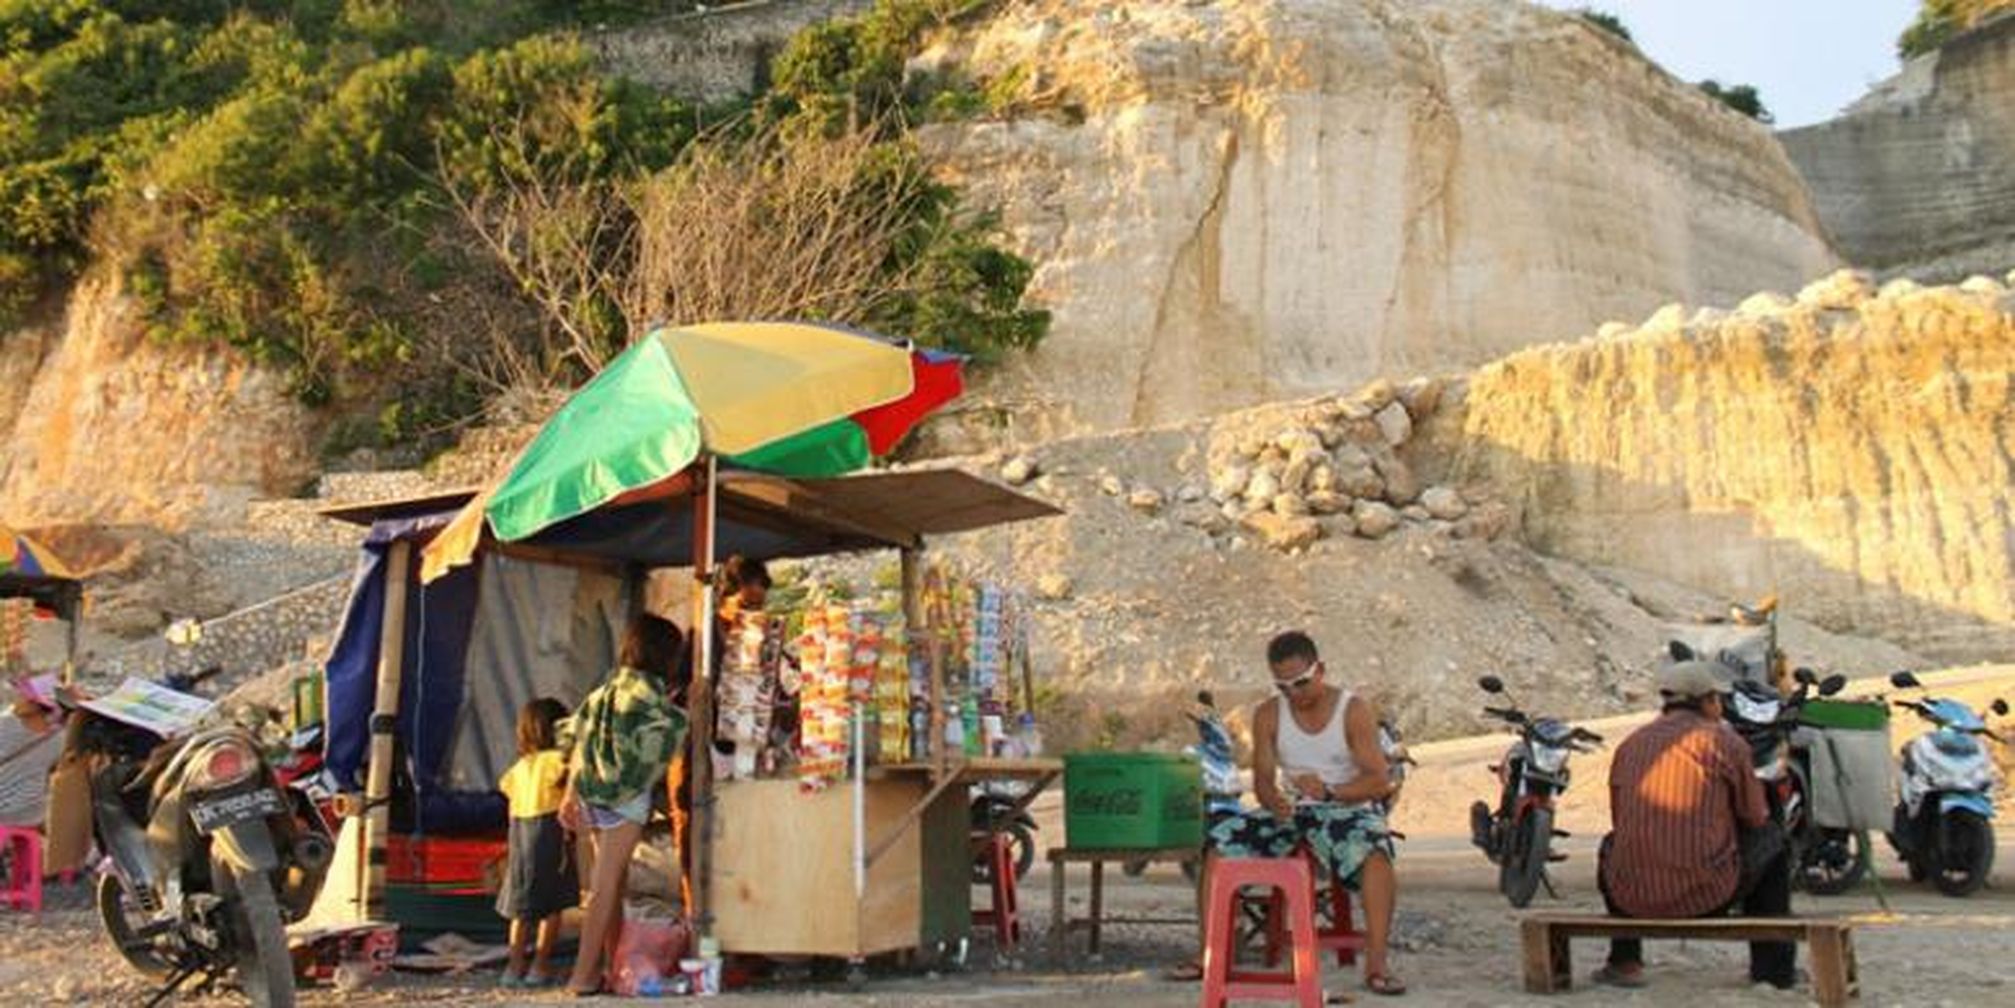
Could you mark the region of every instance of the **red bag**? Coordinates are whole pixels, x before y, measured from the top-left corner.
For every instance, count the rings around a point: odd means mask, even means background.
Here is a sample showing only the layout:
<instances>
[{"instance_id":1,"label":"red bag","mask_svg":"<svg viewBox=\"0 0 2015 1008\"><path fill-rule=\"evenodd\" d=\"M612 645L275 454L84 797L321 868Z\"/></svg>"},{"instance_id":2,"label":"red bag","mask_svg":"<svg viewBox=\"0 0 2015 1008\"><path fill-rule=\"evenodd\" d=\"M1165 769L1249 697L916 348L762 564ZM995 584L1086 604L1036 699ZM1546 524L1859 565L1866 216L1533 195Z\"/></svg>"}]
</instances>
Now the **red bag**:
<instances>
[{"instance_id":1,"label":"red bag","mask_svg":"<svg viewBox=\"0 0 2015 1008\"><path fill-rule=\"evenodd\" d=\"M624 920L614 957L613 985L615 994L632 997L670 994L671 978L679 974L679 960L687 955L690 944L690 932L685 922L677 919L633 919Z\"/></svg>"}]
</instances>

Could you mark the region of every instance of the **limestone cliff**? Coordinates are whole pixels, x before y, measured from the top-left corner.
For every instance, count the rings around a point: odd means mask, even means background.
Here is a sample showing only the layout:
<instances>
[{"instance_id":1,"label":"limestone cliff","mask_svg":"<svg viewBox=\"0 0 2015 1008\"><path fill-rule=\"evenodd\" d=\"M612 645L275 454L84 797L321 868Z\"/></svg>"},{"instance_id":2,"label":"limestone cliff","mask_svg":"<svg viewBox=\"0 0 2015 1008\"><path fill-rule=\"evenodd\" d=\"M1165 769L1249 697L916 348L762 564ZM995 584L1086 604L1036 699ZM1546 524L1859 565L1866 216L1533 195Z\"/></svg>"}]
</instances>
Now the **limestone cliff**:
<instances>
[{"instance_id":1,"label":"limestone cliff","mask_svg":"<svg viewBox=\"0 0 2015 1008\"><path fill-rule=\"evenodd\" d=\"M2008 503L2015 462L2015 297L1995 279L1974 278L1961 287L1923 288L1898 280L1874 296L1863 277L1843 273L1789 299L1759 294L1732 314L1664 309L1636 332L1617 324L1593 340L1520 352L1476 371L1446 437L1458 479L1484 482L1521 505L1523 536L1545 552L1580 560L1630 566L1733 597L1782 590L1788 607L1828 625L1881 635L1927 654L1963 661L2005 656L2015 618L2015 522Z\"/></svg>"},{"instance_id":2,"label":"limestone cliff","mask_svg":"<svg viewBox=\"0 0 2015 1008\"><path fill-rule=\"evenodd\" d=\"M1849 262L1890 273L1954 281L1972 272L2003 270L2015 257L2015 12L1957 37L1941 49L1916 58L1833 121L1780 134L1783 144L1809 183L1819 215Z\"/></svg>"},{"instance_id":3,"label":"limestone cliff","mask_svg":"<svg viewBox=\"0 0 2015 1008\"><path fill-rule=\"evenodd\" d=\"M9 334L4 372L8 391L0 394L0 417L12 421L0 443L0 512L16 525L134 522L168 527L236 521L251 497L292 492L317 472L314 424L279 376L226 350L162 346L145 338L131 303L110 280L92 277L72 291L60 320L50 327Z\"/></svg>"},{"instance_id":4,"label":"limestone cliff","mask_svg":"<svg viewBox=\"0 0 2015 1008\"><path fill-rule=\"evenodd\" d=\"M936 128L930 143L978 205L1003 207L1005 223L1039 269L1031 293L1056 312L1052 337L993 388L1031 435L1156 423L1363 381L1373 376L1468 366L1674 299L1729 302L1760 286L1794 287L1835 264L1796 172L1770 133L1665 73L1624 42L1557 12L1505 0L1112 0L1022 0L927 56L997 79L1020 75L1025 112L1003 120Z\"/></svg>"}]
</instances>

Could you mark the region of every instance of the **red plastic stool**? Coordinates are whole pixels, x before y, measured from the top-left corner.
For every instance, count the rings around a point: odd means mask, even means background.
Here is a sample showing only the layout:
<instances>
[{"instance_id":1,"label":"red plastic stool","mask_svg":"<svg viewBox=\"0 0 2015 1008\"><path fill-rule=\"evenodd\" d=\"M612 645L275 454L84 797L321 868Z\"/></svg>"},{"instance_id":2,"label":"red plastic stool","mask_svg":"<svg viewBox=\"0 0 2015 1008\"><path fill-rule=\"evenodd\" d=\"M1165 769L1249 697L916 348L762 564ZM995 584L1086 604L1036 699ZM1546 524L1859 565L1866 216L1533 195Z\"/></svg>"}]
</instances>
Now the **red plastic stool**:
<instances>
[{"instance_id":1,"label":"red plastic stool","mask_svg":"<svg viewBox=\"0 0 2015 1008\"><path fill-rule=\"evenodd\" d=\"M991 923L996 929L998 948L1013 949L1018 943L1020 936L1014 857L1009 837L1000 833L989 833L981 841L990 869L991 908L975 909L972 915L973 924L983 926Z\"/></svg>"},{"instance_id":2,"label":"red plastic stool","mask_svg":"<svg viewBox=\"0 0 2015 1008\"><path fill-rule=\"evenodd\" d=\"M1366 936L1354 926L1351 898L1348 889L1337 880L1329 879L1327 886L1328 893L1326 921L1320 913L1316 922L1316 942L1318 950L1335 952L1338 965L1346 967L1355 963L1356 953L1366 946ZM1285 936L1279 895L1275 894L1267 900L1265 959L1268 966L1277 965ZM1312 855L1304 850L1296 854L1310 865L1313 890L1311 900L1318 906L1322 905L1322 886L1312 881L1323 873Z\"/></svg>"},{"instance_id":3,"label":"red plastic stool","mask_svg":"<svg viewBox=\"0 0 2015 1008\"><path fill-rule=\"evenodd\" d=\"M1260 999L1293 1001L1306 1008L1319 1008L1323 1002L1313 910L1313 877L1306 859L1294 858L1218 858L1210 867L1206 912L1202 1008L1222 1008L1229 999ZM1243 887L1267 887L1275 890L1282 904L1291 943L1292 965L1288 972L1243 970L1236 966L1236 919Z\"/></svg>"},{"instance_id":4,"label":"red plastic stool","mask_svg":"<svg viewBox=\"0 0 2015 1008\"><path fill-rule=\"evenodd\" d=\"M30 910L39 914L42 908L42 836L34 827L0 826L0 849L4 849L11 867L0 893L0 902L11 908Z\"/></svg>"}]
</instances>

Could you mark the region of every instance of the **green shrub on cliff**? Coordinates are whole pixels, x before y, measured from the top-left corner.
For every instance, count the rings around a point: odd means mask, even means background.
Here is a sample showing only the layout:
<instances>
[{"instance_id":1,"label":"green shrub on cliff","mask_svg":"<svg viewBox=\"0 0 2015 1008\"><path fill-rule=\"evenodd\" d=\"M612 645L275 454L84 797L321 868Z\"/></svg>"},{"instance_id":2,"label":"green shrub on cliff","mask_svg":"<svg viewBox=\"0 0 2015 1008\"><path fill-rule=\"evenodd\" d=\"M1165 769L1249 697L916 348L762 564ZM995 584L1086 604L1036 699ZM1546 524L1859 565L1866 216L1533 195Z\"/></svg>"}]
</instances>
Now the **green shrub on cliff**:
<instances>
[{"instance_id":1,"label":"green shrub on cliff","mask_svg":"<svg viewBox=\"0 0 2015 1008\"><path fill-rule=\"evenodd\" d=\"M1713 79L1705 79L1697 85L1701 91L1733 110L1765 124L1773 123L1774 117L1761 100L1758 90L1752 84L1724 85Z\"/></svg>"},{"instance_id":2,"label":"green shrub on cliff","mask_svg":"<svg viewBox=\"0 0 2015 1008\"><path fill-rule=\"evenodd\" d=\"M1957 35L1975 26L1992 16L2015 9L2015 0L1923 0L1918 16L1896 41L1900 58L1907 59L1935 50Z\"/></svg>"},{"instance_id":3,"label":"green shrub on cliff","mask_svg":"<svg viewBox=\"0 0 2015 1008\"><path fill-rule=\"evenodd\" d=\"M502 354L518 361L513 374L563 383L581 378L584 364L547 339L536 292L481 247L455 194L549 184L624 193L680 159L687 146L758 134L787 141L790 129L706 129L713 114L607 76L565 29L660 14L681 4L617 0L582 5L548 0L473 0L418 4L396 0L0 0L0 327L95 263L121 274L157 339L227 344L288 370L304 399L375 417L380 436L402 440L443 428L500 391L498 374L471 363ZM915 196L901 203L907 237L885 268L903 281L899 293L847 320L989 355L1029 345L1042 334L1047 318L1017 307L1030 267L996 246L988 219L958 210L956 194L919 176ZM846 90L811 84L776 103L774 121L812 121L813 91L852 108L896 108L905 62L925 27L960 4L900 0L877 7L826 60ZM578 306L601 340L620 345L631 321L609 300ZM889 147L881 162L915 161L898 114L876 136ZM790 48L816 50L823 27Z\"/></svg>"}]
</instances>

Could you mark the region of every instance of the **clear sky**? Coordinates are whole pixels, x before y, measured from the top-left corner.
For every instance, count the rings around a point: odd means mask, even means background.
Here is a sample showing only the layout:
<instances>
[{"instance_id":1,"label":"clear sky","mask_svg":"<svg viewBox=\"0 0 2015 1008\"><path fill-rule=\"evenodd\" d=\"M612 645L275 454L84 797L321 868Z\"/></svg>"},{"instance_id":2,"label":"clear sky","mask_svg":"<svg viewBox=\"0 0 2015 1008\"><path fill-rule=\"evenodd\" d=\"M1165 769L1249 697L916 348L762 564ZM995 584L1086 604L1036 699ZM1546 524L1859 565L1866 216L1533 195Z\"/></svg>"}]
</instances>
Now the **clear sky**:
<instances>
[{"instance_id":1,"label":"clear sky","mask_svg":"<svg viewBox=\"0 0 2015 1008\"><path fill-rule=\"evenodd\" d=\"M1808 125L1831 118L1840 108L1861 96L1870 85L1897 72L1894 40L1915 17L1919 0L1540 0L1547 6L1564 9L1589 7L1616 15L1628 28L1641 51L1675 75L1692 82L1711 77L1725 84L1753 84L1780 128Z\"/></svg>"}]
</instances>

